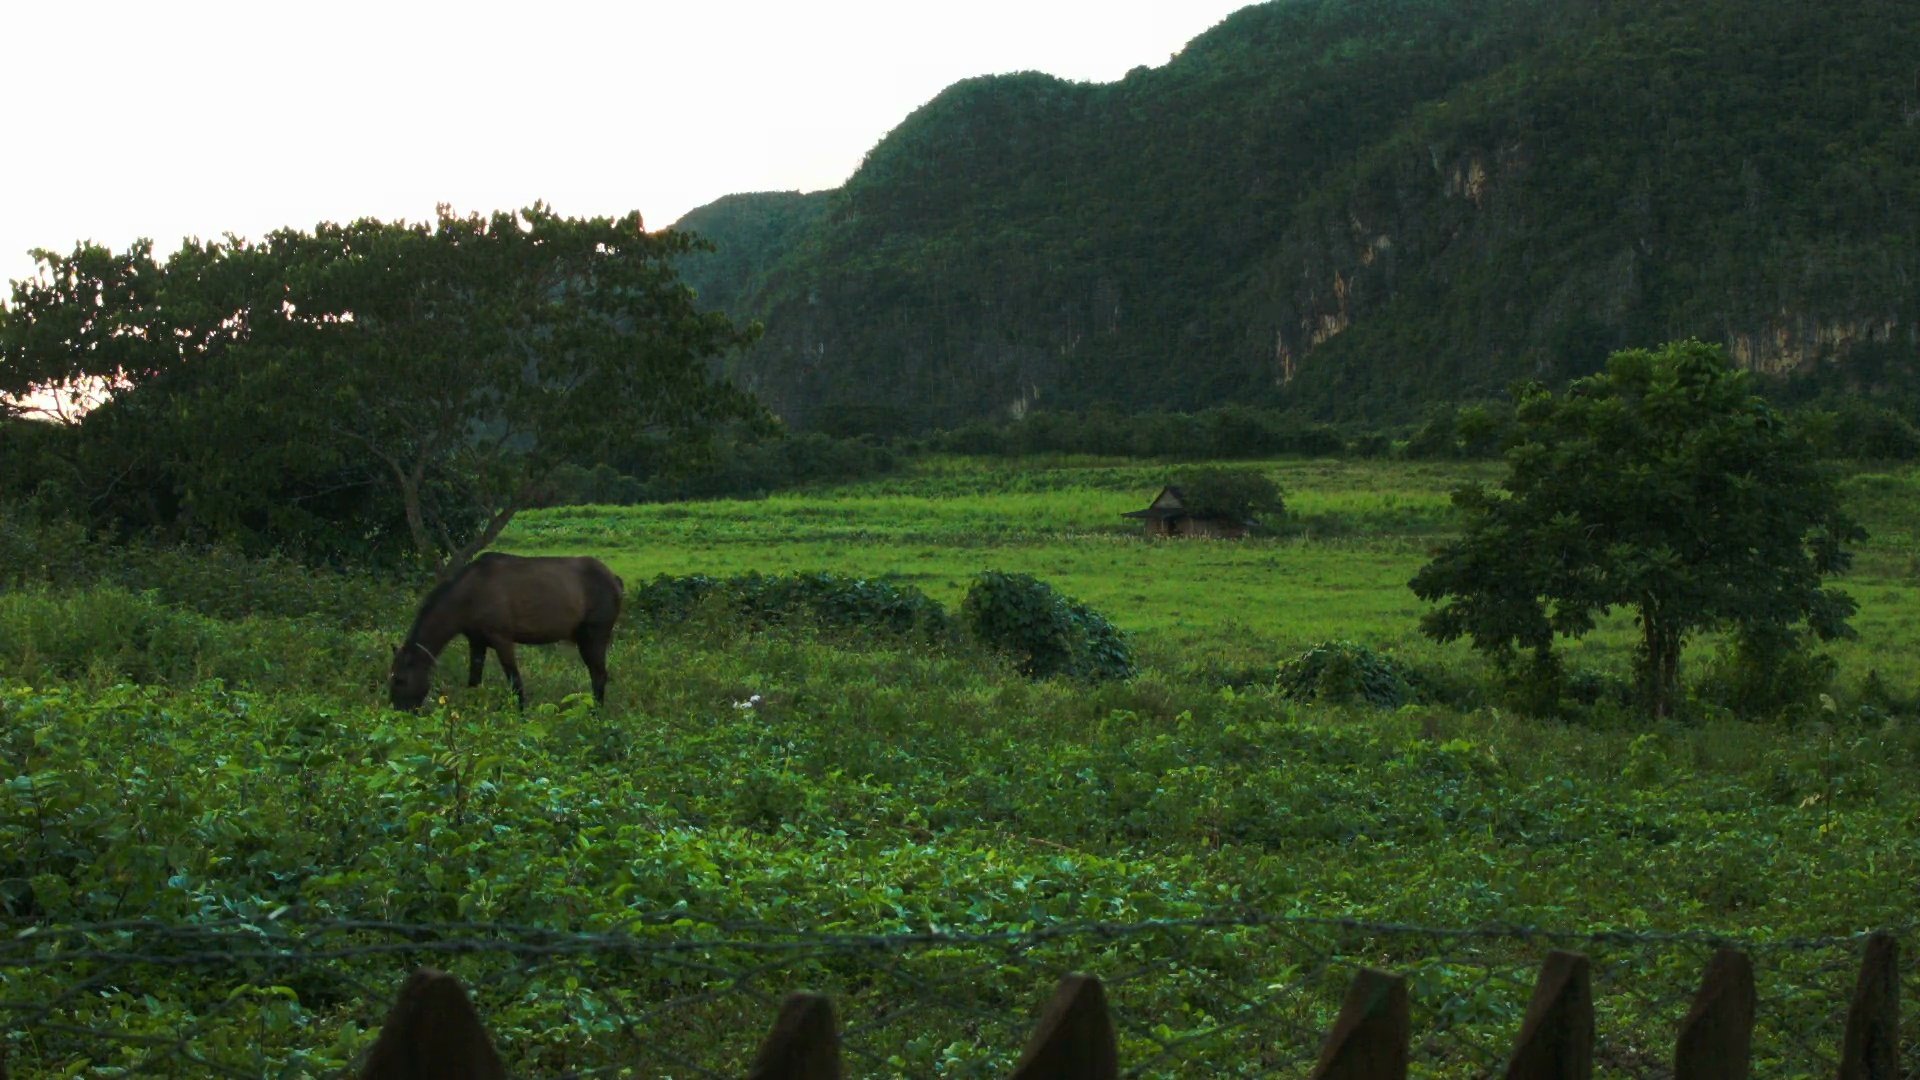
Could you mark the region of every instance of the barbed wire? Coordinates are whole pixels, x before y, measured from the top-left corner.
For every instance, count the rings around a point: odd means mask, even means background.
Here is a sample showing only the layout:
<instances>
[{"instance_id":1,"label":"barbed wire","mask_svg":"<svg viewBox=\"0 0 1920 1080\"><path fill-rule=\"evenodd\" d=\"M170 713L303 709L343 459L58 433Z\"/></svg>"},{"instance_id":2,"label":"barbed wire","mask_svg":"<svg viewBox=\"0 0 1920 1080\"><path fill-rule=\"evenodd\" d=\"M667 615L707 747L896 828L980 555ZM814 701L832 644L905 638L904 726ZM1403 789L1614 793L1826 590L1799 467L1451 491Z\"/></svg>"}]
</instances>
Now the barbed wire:
<instances>
[{"instance_id":1,"label":"barbed wire","mask_svg":"<svg viewBox=\"0 0 1920 1080\"><path fill-rule=\"evenodd\" d=\"M1245 911L1123 923L1091 921L977 930L936 926L869 933L720 920L672 907L588 931L488 922L419 923L327 918L296 910L175 925L138 919L75 925L0 920L0 1052L13 1076L299 1076L351 1074L362 1062L403 979L421 965L448 970L464 984L514 1076L740 1076L788 991L806 988L833 998L850 1075L981 1076L1006 1073L1058 978L1074 970L1099 976L1105 986L1127 1076L1261 1076L1304 1072L1312 1063L1355 970L1370 966L1407 977L1412 1002L1415 1075L1477 1077L1501 1071L1546 952L1560 948L1590 956L1596 1016L1596 1076L1669 1077L1675 1035L1713 950L1736 947L1754 958L1760 1002L1754 1036L1755 1075L1832 1073L1867 932L1790 939L1696 931L1575 931L1523 926L1440 927L1361 919ZM1907 1038L1903 1075L1920 1077L1920 1039ZM1903 1015L1920 1017L1909 978ZM1887 928L1911 946L1917 925Z\"/></svg>"}]
</instances>

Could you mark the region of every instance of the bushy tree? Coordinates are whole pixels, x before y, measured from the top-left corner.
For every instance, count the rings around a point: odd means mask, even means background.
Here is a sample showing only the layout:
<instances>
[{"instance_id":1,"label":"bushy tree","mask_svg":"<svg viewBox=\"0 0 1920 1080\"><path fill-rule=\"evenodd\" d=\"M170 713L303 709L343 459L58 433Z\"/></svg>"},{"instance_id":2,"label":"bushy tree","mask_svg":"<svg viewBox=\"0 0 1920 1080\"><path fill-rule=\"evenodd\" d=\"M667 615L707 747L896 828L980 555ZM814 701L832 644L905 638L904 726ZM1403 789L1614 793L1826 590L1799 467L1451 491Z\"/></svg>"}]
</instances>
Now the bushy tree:
<instances>
[{"instance_id":1,"label":"bushy tree","mask_svg":"<svg viewBox=\"0 0 1920 1080\"><path fill-rule=\"evenodd\" d=\"M1443 642L1469 636L1477 648L1510 660L1516 650L1530 650L1543 670L1553 670L1555 637L1584 635L1612 608L1634 610L1641 637L1635 665L1645 706L1656 716L1669 715L1678 700L1680 655L1690 636L1718 629L1778 651L1786 640L1804 649L1806 633L1823 640L1848 635L1854 600L1821 580L1848 567L1847 544L1865 536L1841 509L1838 489L1809 442L1750 390L1746 374L1731 369L1718 347L1687 340L1658 349L1616 352L1601 374L1578 380L1560 397L1535 384L1518 388L1508 474L1497 492L1476 484L1455 491L1453 500L1466 516L1464 536L1442 549L1410 582L1415 594L1441 605L1422 617L1422 631Z\"/></svg>"},{"instance_id":2,"label":"bushy tree","mask_svg":"<svg viewBox=\"0 0 1920 1080\"><path fill-rule=\"evenodd\" d=\"M1172 477L1173 485L1181 489L1183 506L1191 514L1240 520L1276 520L1284 514L1284 497L1278 485L1262 471L1250 468L1208 467L1180 471Z\"/></svg>"},{"instance_id":3,"label":"bushy tree","mask_svg":"<svg viewBox=\"0 0 1920 1080\"><path fill-rule=\"evenodd\" d=\"M647 436L696 439L718 423L762 415L750 398L711 376L711 361L754 336L718 313L702 312L672 267L696 242L678 233L648 234L639 217L571 219L538 204L523 211L460 216L443 207L434 223L361 222L275 232L262 241L189 242L162 266L144 241L122 256L85 244L64 258L42 250L38 278L18 283L0 319L0 394L70 394L88 387L112 387L114 400L82 422L104 449L93 476L103 489L119 470L139 483L114 483L110 490L146 492L148 523L189 521L200 530L269 547L320 541L321 549L410 547L412 556L449 572L493 540L552 470Z\"/></svg>"}]
</instances>

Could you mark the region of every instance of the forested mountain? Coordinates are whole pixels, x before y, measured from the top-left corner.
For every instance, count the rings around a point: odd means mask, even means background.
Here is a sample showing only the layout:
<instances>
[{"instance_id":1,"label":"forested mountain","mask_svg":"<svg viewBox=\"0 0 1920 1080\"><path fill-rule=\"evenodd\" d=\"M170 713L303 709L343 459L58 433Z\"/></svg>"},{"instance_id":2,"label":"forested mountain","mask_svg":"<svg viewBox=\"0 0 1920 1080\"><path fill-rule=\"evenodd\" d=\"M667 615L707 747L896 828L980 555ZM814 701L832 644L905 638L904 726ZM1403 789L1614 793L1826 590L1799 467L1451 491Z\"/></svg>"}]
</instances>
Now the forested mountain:
<instances>
[{"instance_id":1,"label":"forested mountain","mask_svg":"<svg viewBox=\"0 0 1920 1080\"><path fill-rule=\"evenodd\" d=\"M1229 401L1295 406L1319 416L1397 419L1427 401L1497 393L1516 376L1562 379L1594 370L1611 349L1691 335L1722 343L1745 366L1869 385L1913 376L1920 307L1920 4L1897 0L1275 0L1234 14L1158 69L1138 68L1114 84L1077 84L1034 73L964 80L902 120L841 190L813 195L732 195L682 220L720 245L682 268L707 304L765 321L767 332L734 373L796 426L907 432L1033 407L1189 408Z\"/></svg>"}]
</instances>

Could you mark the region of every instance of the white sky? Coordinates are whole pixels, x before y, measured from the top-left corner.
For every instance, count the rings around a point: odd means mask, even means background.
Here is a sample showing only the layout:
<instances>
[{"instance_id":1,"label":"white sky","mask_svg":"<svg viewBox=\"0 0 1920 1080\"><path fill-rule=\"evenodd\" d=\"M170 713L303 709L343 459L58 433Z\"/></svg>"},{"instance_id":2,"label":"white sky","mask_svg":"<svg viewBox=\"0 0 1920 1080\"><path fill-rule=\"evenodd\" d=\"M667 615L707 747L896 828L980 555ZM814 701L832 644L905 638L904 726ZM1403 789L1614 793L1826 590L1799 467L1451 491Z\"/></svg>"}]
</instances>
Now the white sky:
<instances>
[{"instance_id":1,"label":"white sky","mask_svg":"<svg viewBox=\"0 0 1920 1080\"><path fill-rule=\"evenodd\" d=\"M439 201L464 211L517 207L541 198L565 215L618 214L637 208L655 229L729 192L834 188L887 131L949 84L974 75L1036 69L1074 80L1111 81L1138 64L1162 65L1188 41L1252 0L868 0L634 0L601 4L548 0L521 4L263 0L112 3L77 0L0 0L0 109L0 281L29 276L33 246L65 251L83 237L120 249L143 235L170 252L182 236L259 235L275 227L366 217L426 219Z\"/></svg>"}]
</instances>

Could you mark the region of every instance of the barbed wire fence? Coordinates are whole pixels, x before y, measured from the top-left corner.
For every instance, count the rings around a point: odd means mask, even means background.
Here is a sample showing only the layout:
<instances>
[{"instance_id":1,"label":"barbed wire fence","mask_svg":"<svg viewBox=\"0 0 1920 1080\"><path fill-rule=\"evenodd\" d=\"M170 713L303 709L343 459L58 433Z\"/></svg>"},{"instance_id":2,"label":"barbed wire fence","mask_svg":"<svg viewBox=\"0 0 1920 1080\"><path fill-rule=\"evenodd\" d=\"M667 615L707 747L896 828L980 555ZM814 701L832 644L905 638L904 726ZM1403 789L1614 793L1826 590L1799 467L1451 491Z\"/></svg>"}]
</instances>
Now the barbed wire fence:
<instances>
[{"instance_id":1,"label":"barbed wire fence","mask_svg":"<svg viewBox=\"0 0 1920 1080\"><path fill-rule=\"evenodd\" d=\"M465 987L511 1075L549 1077L740 1077L790 991L811 990L832 1000L846 1072L859 1076L997 1076L1009 1073L1057 982L1072 971L1096 975L1105 990L1124 1076L1304 1076L1314 1063L1356 970L1373 967L1405 978L1410 1003L1412 1076L1497 1076L1506 1065L1543 961L1555 949L1585 954L1592 974L1596 1076L1671 1077L1676 1033L1715 951L1732 946L1752 957L1758 1001L1752 1046L1754 1076L1834 1075L1867 942L1866 933L1785 940L1737 939L1694 933L1561 932L1523 927L1447 928L1259 913L1125 923L1073 923L985 933L949 928L867 934L710 920L677 908L638 917L600 933L481 923L417 924L282 915L169 926L140 920L72 926L6 923L0 947L0 1059L13 1080L42 1076L326 1076L358 1073L403 982L419 967L448 971ZM1915 978L1902 979L1900 1077L1920 1077ZM1891 928L1911 954L1915 926Z\"/></svg>"}]
</instances>

